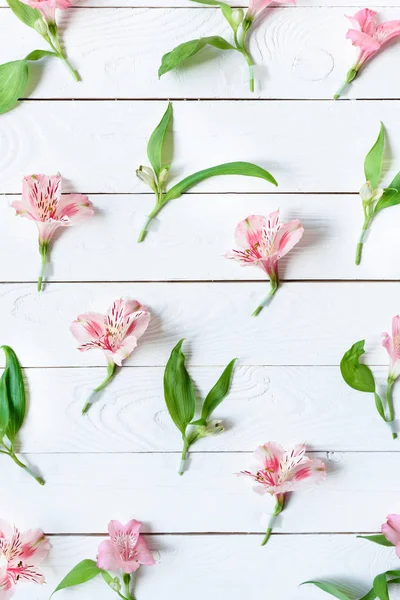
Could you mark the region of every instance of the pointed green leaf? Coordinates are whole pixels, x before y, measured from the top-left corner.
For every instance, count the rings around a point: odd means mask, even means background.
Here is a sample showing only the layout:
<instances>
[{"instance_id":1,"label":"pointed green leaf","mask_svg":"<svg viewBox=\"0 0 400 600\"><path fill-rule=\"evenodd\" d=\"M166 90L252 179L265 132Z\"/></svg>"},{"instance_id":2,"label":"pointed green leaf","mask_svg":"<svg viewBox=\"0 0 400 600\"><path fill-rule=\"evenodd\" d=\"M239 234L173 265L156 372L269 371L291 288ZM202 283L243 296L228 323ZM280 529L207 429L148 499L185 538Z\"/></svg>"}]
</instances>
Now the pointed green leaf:
<instances>
[{"instance_id":1,"label":"pointed green leaf","mask_svg":"<svg viewBox=\"0 0 400 600\"><path fill-rule=\"evenodd\" d=\"M0 379L0 441L2 440L5 434L6 430L8 426L10 416L9 409L9 404L7 384L6 380L8 376L8 368L5 369Z\"/></svg>"},{"instance_id":2,"label":"pointed green leaf","mask_svg":"<svg viewBox=\"0 0 400 600\"><path fill-rule=\"evenodd\" d=\"M5 432L10 441L13 443L17 434L22 426L24 421L26 410L26 403L25 390L22 372L19 362L14 351L8 346L1 346L6 356L6 368L7 374L5 380L7 389L9 408L9 418L7 427Z\"/></svg>"},{"instance_id":3,"label":"pointed green leaf","mask_svg":"<svg viewBox=\"0 0 400 600\"><path fill-rule=\"evenodd\" d=\"M400 202L400 171L394 179L388 188L384 192L382 196L376 205L374 210L374 214L376 214L380 211L388 207L398 205Z\"/></svg>"},{"instance_id":4,"label":"pointed green leaf","mask_svg":"<svg viewBox=\"0 0 400 600\"><path fill-rule=\"evenodd\" d=\"M381 399L379 395L375 392L374 394L375 404L378 412L382 419L386 421L386 419L384 407Z\"/></svg>"},{"instance_id":5,"label":"pointed green leaf","mask_svg":"<svg viewBox=\"0 0 400 600\"><path fill-rule=\"evenodd\" d=\"M331 595L340 600L352 600L350 596L343 592L342 589L335 585L330 583L314 581L306 581L300 585L310 584L315 586Z\"/></svg>"},{"instance_id":6,"label":"pointed green leaf","mask_svg":"<svg viewBox=\"0 0 400 600\"><path fill-rule=\"evenodd\" d=\"M382 122L380 125L380 131L377 140L365 158L364 167L365 176L367 181L370 181L373 189L377 188L381 178L385 143L385 130Z\"/></svg>"},{"instance_id":7,"label":"pointed green leaf","mask_svg":"<svg viewBox=\"0 0 400 600\"><path fill-rule=\"evenodd\" d=\"M33 51L26 56L25 60L30 61L37 61L47 56L50 56L57 57L57 56L54 52L45 50L38 49Z\"/></svg>"},{"instance_id":8,"label":"pointed green leaf","mask_svg":"<svg viewBox=\"0 0 400 600\"><path fill-rule=\"evenodd\" d=\"M236 50L233 46L220 36L212 36L193 40L181 44L162 57L162 62L158 72L159 78L166 73L174 69L188 58L195 55L206 46L209 45L217 48L221 50Z\"/></svg>"},{"instance_id":9,"label":"pointed green leaf","mask_svg":"<svg viewBox=\"0 0 400 600\"><path fill-rule=\"evenodd\" d=\"M56 592L66 588L72 587L86 582L92 579L103 571L97 565L95 561L89 559L85 559L75 566L66 576L60 583L54 591L51 596L52 597Z\"/></svg>"},{"instance_id":10,"label":"pointed green leaf","mask_svg":"<svg viewBox=\"0 0 400 600\"><path fill-rule=\"evenodd\" d=\"M385 546L389 547L393 547L393 544L387 540L385 536L381 534L377 534L379 535L374 535L366 536L360 535L356 538L365 539L374 543Z\"/></svg>"},{"instance_id":11,"label":"pointed green leaf","mask_svg":"<svg viewBox=\"0 0 400 600\"><path fill-rule=\"evenodd\" d=\"M43 22L42 15L38 9L32 8L28 5L24 3L19 0L7 0L8 5L14 13L22 22L30 27L35 28L35 25L38 20Z\"/></svg>"},{"instance_id":12,"label":"pointed green leaf","mask_svg":"<svg viewBox=\"0 0 400 600\"><path fill-rule=\"evenodd\" d=\"M373 583L373 587L374 591L379 599L380 600L390 600L389 595L387 582L386 573L383 573L377 576L376 576Z\"/></svg>"},{"instance_id":13,"label":"pointed green leaf","mask_svg":"<svg viewBox=\"0 0 400 600\"><path fill-rule=\"evenodd\" d=\"M360 599L361 600L375 600L376 598L376 593L373 588L367 593L367 594Z\"/></svg>"},{"instance_id":14,"label":"pointed green leaf","mask_svg":"<svg viewBox=\"0 0 400 600\"><path fill-rule=\"evenodd\" d=\"M158 177L163 167L163 162L162 158L164 141L168 126L172 116L172 104L168 102L168 106L160 122L150 137L147 148L147 154L150 162L158 179Z\"/></svg>"},{"instance_id":15,"label":"pointed green leaf","mask_svg":"<svg viewBox=\"0 0 400 600\"><path fill-rule=\"evenodd\" d=\"M5 113L13 108L16 104L19 98L22 97L28 78L28 69L27 62L25 59L7 63L0 65L0 114Z\"/></svg>"},{"instance_id":16,"label":"pointed green leaf","mask_svg":"<svg viewBox=\"0 0 400 600\"><path fill-rule=\"evenodd\" d=\"M375 392L375 383L373 375L369 367L359 362L359 359L365 352L364 348L365 340L360 341L355 343L344 355L341 361L340 366L342 377L349 386L356 390L364 392Z\"/></svg>"},{"instance_id":17,"label":"pointed green leaf","mask_svg":"<svg viewBox=\"0 0 400 600\"><path fill-rule=\"evenodd\" d=\"M172 351L164 372L164 394L167 408L172 419L176 426L184 437L187 425L192 421L195 413L196 403L196 398L193 383L185 367L185 357L181 349L184 340L181 340Z\"/></svg>"},{"instance_id":18,"label":"pointed green leaf","mask_svg":"<svg viewBox=\"0 0 400 600\"><path fill-rule=\"evenodd\" d=\"M203 420L207 420L218 405L219 405L229 392L233 370L237 359L235 358L229 363L216 383L207 395L204 401L202 409L201 418Z\"/></svg>"},{"instance_id":19,"label":"pointed green leaf","mask_svg":"<svg viewBox=\"0 0 400 600\"><path fill-rule=\"evenodd\" d=\"M166 194L163 201L164 204L169 201L177 198L190 188L202 181L213 176L228 175L240 175L261 178L277 186L277 182L271 174L262 168L254 164L245 162L233 162L223 164L200 171L184 179L169 190Z\"/></svg>"}]
</instances>

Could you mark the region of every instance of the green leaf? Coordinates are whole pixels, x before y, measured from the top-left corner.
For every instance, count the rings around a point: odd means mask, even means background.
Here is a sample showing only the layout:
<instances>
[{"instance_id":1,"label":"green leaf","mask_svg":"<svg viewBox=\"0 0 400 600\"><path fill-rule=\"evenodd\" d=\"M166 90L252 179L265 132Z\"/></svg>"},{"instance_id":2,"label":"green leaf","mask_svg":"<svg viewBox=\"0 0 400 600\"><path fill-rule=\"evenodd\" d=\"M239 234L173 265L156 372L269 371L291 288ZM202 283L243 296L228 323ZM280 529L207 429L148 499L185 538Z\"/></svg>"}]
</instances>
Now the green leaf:
<instances>
[{"instance_id":1,"label":"green leaf","mask_svg":"<svg viewBox=\"0 0 400 600\"><path fill-rule=\"evenodd\" d=\"M306 581L300 585L310 584L315 586L340 600L352 600L349 596L342 591L339 587L333 584L324 582L312 581Z\"/></svg>"},{"instance_id":2,"label":"green leaf","mask_svg":"<svg viewBox=\"0 0 400 600\"><path fill-rule=\"evenodd\" d=\"M381 534L376 534L378 535L364 536L360 535L356 538L365 539L374 543L385 546L389 547L393 547L393 544L387 540L385 536Z\"/></svg>"},{"instance_id":3,"label":"green leaf","mask_svg":"<svg viewBox=\"0 0 400 600\"><path fill-rule=\"evenodd\" d=\"M359 358L365 353L364 346L365 340L360 341L355 343L344 355L341 361L340 366L342 377L349 386L356 390L364 392L375 392L375 383L373 375L369 367L359 362Z\"/></svg>"},{"instance_id":4,"label":"green leaf","mask_svg":"<svg viewBox=\"0 0 400 600\"><path fill-rule=\"evenodd\" d=\"M57 587L52 594L50 598L58 591L84 583L92 579L103 571L97 566L95 561L89 559L85 559L75 566L64 578Z\"/></svg>"},{"instance_id":5,"label":"green leaf","mask_svg":"<svg viewBox=\"0 0 400 600\"><path fill-rule=\"evenodd\" d=\"M162 155L163 151L163 145L168 126L172 116L172 106L170 102L160 122L150 137L147 148L147 154L150 162L157 177L158 178L163 167Z\"/></svg>"},{"instance_id":6,"label":"green leaf","mask_svg":"<svg viewBox=\"0 0 400 600\"><path fill-rule=\"evenodd\" d=\"M360 599L361 600L375 600L376 596L376 593L373 588L372 588L367 594Z\"/></svg>"},{"instance_id":7,"label":"green leaf","mask_svg":"<svg viewBox=\"0 0 400 600\"><path fill-rule=\"evenodd\" d=\"M262 168L251 163L243 162L233 162L223 164L200 171L186 178L171 188L164 197L163 202L164 204L169 201L177 198L194 185L204 180L213 176L228 175L239 175L260 178L264 179L277 186L277 182L271 174Z\"/></svg>"},{"instance_id":8,"label":"green leaf","mask_svg":"<svg viewBox=\"0 0 400 600\"><path fill-rule=\"evenodd\" d=\"M223 2L215 0L191 0L197 3L203 4L211 6L216 6L220 7L223 14L226 19L231 26L233 28L234 28L234 24L232 15L233 11L233 10L230 6Z\"/></svg>"},{"instance_id":9,"label":"green leaf","mask_svg":"<svg viewBox=\"0 0 400 600\"><path fill-rule=\"evenodd\" d=\"M56 56L58 55L51 51L43 50L39 49L33 51L26 56L25 60L30 61L36 61L41 59L47 56L51 56L58 57Z\"/></svg>"},{"instance_id":10,"label":"green leaf","mask_svg":"<svg viewBox=\"0 0 400 600\"><path fill-rule=\"evenodd\" d=\"M382 418L382 419L386 421L386 419L384 407L381 399L379 395L375 392L374 395L376 408L379 414Z\"/></svg>"},{"instance_id":11,"label":"green leaf","mask_svg":"<svg viewBox=\"0 0 400 600\"><path fill-rule=\"evenodd\" d=\"M380 600L390 600L389 596L388 587L386 576L386 573L383 573L377 576L376 576L373 583L373 587L374 591L379 599Z\"/></svg>"},{"instance_id":12,"label":"green leaf","mask_svg":"<svg viewBox=\"0 0 400 600\"><path fill-rule=\"evenodd\" d=\"M385 130L381 121L380 126L380 131L377 140L365 158L364 169L366 180L370 182L374 190L377 188L381 178L385 141Z\"/></svg>"},{"instance_id":13,"label":"green leaf","mask_svg":"<svg viewBox=\"0 0 400 600\"><path fill-rule=\"evenodd\" d=\"M206 46L209 45L222 50L237 50L233 46L220 36L213 36L192 40L181 44L162 57L162 61L158 73L159 78L166 73L174 69L188 58L196 54Z\"/></svg>"},{"instance_id":14,"label":"green leaf","mask_svg":"<svg viewBox=\"0 0 400 600\"><path fill-rule=\"evenodd\" d=\"M23 94L28 78L28 67L26 59L22 60L14 61L0 65L0 114L5 113L13 108L16 104L18 100Z\"/></svg>"},{"instance_id":15,"label":"green leaf","mask_svg":"<svg viewBox=\"0 0 400 600\"><path fill-rule=\"evenodd\" d=\"M7 389L9 408L9 418L7 427L5 432L10 441L13 443L17 434L22 426L24 421L26 410L26 403L25 390L22 372L19 362L14 351L8 346L1 346L6 356L6 368L7 374L5 380Z\"/></svg>"},{"instance_id":16,"label":"green leaf","mask_svg":"<svg viewBox=\"0 0 400 600\"><path fill-rule=\"evenodd\" d=\"M237 359L235 358L229 363L216 383L207 395L204 401L201 415L201 419L207 420L214 410L219 405L229 392L233 370Z\"/></svg>"},{"instance_id":17,"label":"green leaf","mask_svg":"<svg viewBox=\"0 0 400 600\"><path fill-rule=\"evenodd\" d=\"M382 196L376 205L374 211L375 216L379 211L384 209L388 207L398 205L400 202L400 171L394 179L388 188L384 192Z\"/></svg>"},{"instance_id":18,"label":"green leaf","mask_svg":"<svg viewBox=\"0 0 400 600\"><path fill-rule=\"evenodd\" d=\"M0 442L5 434L6 430L8 426L10 414L9 411L9 402L8 395L7 384L6 380L8 376L8 368L5 369L0 380Z\"/></svg>"},{"instance_id":19,"label":"green leaf","mask_svg":"<svg viewBox=\"0 0 400 600\"><path fill-rule=\"evenodd\" d=\"M196 402L196 398L193 384L185 366L185 357L181 349L184 340L182 339L175 347L172 351L164 372L164 394L167 408L172 419L179 431L185 436L186 427L192 420L195 414Z\"/></svg>"},{"instance_id":20,"label":"green leaf","mask_svg":"<svg viewBox=\"0 0 400 600\"><path fill-rule=\"evenodd\" d=\"M30 27L35 28L36 21L43 21L42 15L38 9L32 8L19 0L7 0L8 5L14 13L22 22Z\"/></svg>"}]
</instances>

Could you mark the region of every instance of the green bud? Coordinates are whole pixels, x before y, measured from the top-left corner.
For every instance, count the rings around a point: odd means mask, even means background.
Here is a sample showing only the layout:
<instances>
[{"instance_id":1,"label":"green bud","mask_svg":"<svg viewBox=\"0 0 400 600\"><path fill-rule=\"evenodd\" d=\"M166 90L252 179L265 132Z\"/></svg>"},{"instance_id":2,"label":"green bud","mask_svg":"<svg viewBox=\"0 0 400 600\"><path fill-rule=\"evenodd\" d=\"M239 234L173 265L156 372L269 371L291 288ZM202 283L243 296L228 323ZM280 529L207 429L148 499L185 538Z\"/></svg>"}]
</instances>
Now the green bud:
<instances>
[{"instance_id":1,"label":"green bud","mask_svg":"<svg viewBox=\"0 0 400 600\"><path fill-rule=\"evenodd\" d=\"M118 593L121 589L121 583L118 577L114 577L114 579L108 584L110 588L114 591Z\"/></svg>"},{"instance_id":2,"label":"green bud","mask_svg":"<svg viewBox=\"0 0 400 600\"><path fill-rule=\"evenodd\" d=\"M200 437L205 437L209 436L216 435L223 432L224 428L221 420L212 420L208 422L206 426L197 426L197 432Z\"/></svg>"},{"instance_id":3,"label":"green bud","mask_svg":"<svg viewBox=\"0 0 400 600\"><path fill-rule=\"evenodd\" d=\"M40 18L35 21L34 26L35 31L41 35L42 37L47 35L48 33L48 26L44 19Z\"/></svg>"},{"instance_id":4,"label":"green bud","mask_svg":"<svg viewBox=\"0 0 400 600\"><path fill-rule=\"evenodd\" d=\"M147 185L155 192L157 192L157 186L154 172L151 168L147 167L141 165L136 171L136 176L140 179Z\"/></svg>"},{"instance_id":5,"label":"green bud","mask_svg":"<svg viewBox=\"0 0 400 600\"><path fill-rule=\"evenodd\" d=\"M169 175L169 170L168 168L164 168L160 173L159 178L159 183L161 186L163 185L167 182Z\"/></svg>"},{"instance_id":6,"label":"green bud","mask_svg":"<svg viewBox=\"0 0 400 600\"><path fill-rule=\"evenodd\" d=\"M232 22L236 29L237 29L242 22L244 17L244 12L242 8L237 8L239 9L234 9L232 12Z\"/></svg>"}]
</instances>

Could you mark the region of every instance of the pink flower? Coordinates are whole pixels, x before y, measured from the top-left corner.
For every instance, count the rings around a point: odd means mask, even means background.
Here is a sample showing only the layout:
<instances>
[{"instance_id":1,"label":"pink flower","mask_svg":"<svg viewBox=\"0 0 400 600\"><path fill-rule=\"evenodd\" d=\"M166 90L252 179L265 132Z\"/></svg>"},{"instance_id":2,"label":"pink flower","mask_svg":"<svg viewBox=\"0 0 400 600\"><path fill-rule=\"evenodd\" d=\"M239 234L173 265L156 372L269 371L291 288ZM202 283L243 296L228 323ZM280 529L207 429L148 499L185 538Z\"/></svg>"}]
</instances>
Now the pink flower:
<instances>
[{"instance_id":1,"label":"pink flower","mask_svg":"<svg viewBox=\"0 0 400 600\"><path fill-rule=\"evenodd\" d=\"M396 553L400 558L400 515L396 514L390 514L387 518L387 522L381 526L381 531L388 541L393 544L396 548Z\"/></svg>"},{"instance_id":2,"label":"pink flower","mask_svg":"<svg viewBox=\"0 0 400 600\"><path fill-rule=\"evenodd\" d=\"M255 453L256 457L261 464L261 468L254 472L242 470L241 474L251 477L256 484L254 490L260 494L268 493L275 497L276 505L268 526L262 545L265 545L271 535L273 523L276 517L284 509L285 494L319 483L327 478L325 465L320 459L311 459L305 456L306 448L305 444L298 444L288 451L284 450L280 445L274 442L270 442L258 447Z\"/></svg>"},{"instance_id":3,"label":"pink flower","mask_svg":"<svg viewBox=\"0 0 400 600\"><path fill-rule=\"evenodd\" d=\"M268 218L256 215L251 215L237 225L234 236L236 243L241 249L228 252L224 257L240 261L243 266L254 265L263 269L270 278L271 288L271 293L255 311L254 317L260 312L270 298L276 291L279 285L278 266L278 261L284 256L296 245L303 235L304 229L299 220L295 219L285 224L280 222L279 210L270 214Z\"/></svg>"},{"instance_id":4,"label":"pink flower","mask_svg":"<svg viewBox=\"0 0 400 600\"><path fill-rule=\"evenodd\" d=\"M141 565L152 566L155 562L146 542L139 533L142 524L138 521L132 520L125 525L115 520L111 520L108 526L108 530L110 539L104 541L99 545L98 552L97 564L99 568L107 570L116 571L120 569L125 573L129 574L136 571Z\"/></svg>"},{"instance_id":5,"label":"pink flower","mask_svg":"<svg viewBox=\"0 0 400 600\"><path fill-rule=\"evenodd\" d=\"M352 17L347 17L354 26L346 33L346 38L351 40L352 44L360 49L357 61L347 74L346 81L343 87L334 97L338 98L346 85L355 79L363 65L372 57L387 43L396 37L400 35L400 20L386 22L379 24L376 12L369 9L364 9L359 11Z\"/></svg>"},{"instance_id":6,"label":"pink flower","mask_svg":"<svg viewBox=\"0 0 400 600\"><path fill-rule=\"evenodd\" d=\"M67 9L71 7L71 0L22 0L23 3L28 5L32 8L37 9L41 12L45 20L49 23L55 23L55 10L58 9L63 10Z\"/></svg>"},{"instance_id":7,"label":"pink flower","mask_svg":"<svg viewBox=\"0 0 400 600\"><path fill-rule=\"evenodd\" d=\"M386 332L382 334L382 344L388 352L390 358L389 375L389 379L393 382L400 374L400 316L395 316L392 320L392 337Z\"/></svg>"},{"instance_id":8,"label":"pink flower","mask_svg":"<svg viewBox=\"0 0 400 600\"><path fill-rule=\"evenodd\" d=\"M296 4L296 0L250 0L248 10L246 17L251 21L260 16L263 11L272 4Z\"/></svg>"},{"instance_id":9,"label":"pink flower","mask_svg":"<svg viewBox=\"0 0 400 600\"><path fill-rule=\"evenodd\" d=\"M32 582L42 584L45 582L44 575L36 568L47 556L50 549L50 545L41 530L29 530L20 534L19 529L8 524L7 522L0 520L0 596L1 600L7 600L13 595L16 584L22 581Z\"/></svg>"},{"instance_id":10,"label":"pink flower","mask_svg":"<svg viewBox=\"0 0 400 600\"><path fill-rule=\"evenodd\" d=\"M107 378L93 391L96 393L103 389L109 382L115 374L115 365L122 366L122 361L128 357L136 347L139 339L147 329L151 314L136 300L128 301L120 299L114 302L105 315L98 313L87 313L79 315L76 321L71 324L70 331L81 344L78 348L81 352L93 349L101 349L106 356L108 364ZM85 405L83 413L87 412L93 402L89 400Z\"/></svg>"},{"instance_id":11,"label":"pink flower","mask_svg":"<svg viewBox=\"0 0 400 600\"><path fill-rule=\"evenodd\" d=\"M38 290L41 291L44 269L47 262L49 244L56 231L60 227L72 226L88 219L94 214L93 205L85 195L77 194L69 194L61 196L61 186L62 180L61 176L31 175L23 179L22 199L12 202L11 206L16 209L16 214L35 221L39 232L39 249L42 259L42 269L38 283Z\"/></svg>"}]
</instances>

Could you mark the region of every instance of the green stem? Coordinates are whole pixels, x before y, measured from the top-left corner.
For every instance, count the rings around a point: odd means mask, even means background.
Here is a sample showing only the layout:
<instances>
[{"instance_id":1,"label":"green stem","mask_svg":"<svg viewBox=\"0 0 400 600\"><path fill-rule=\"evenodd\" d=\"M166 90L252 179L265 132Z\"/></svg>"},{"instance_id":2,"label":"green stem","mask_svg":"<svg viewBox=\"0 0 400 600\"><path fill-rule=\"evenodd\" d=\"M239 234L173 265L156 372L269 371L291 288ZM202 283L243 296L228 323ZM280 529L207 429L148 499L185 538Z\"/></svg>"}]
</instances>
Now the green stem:
<instances>
[{"instance_id":1,"label":"green stem","mask_svg":"<svg viewBox=\"0 0 400 600\"><path fill-rule=\"evenodd\" d=\"M59 58L64 64L77 82L81 81L81 78L78 72L73 68L68 59L66 54L61 45L60 41L58 37L57 28L50 30L50 36L44 36L46 40L55 52Z\"/></svg>"},{"instance_id":2,"label":"green stem","mask_svg":"<svg viewBox=\"0 0 400 600\"><path fill-rule=\"evenodd\" d=\"M253 92L255 88L254 83L254 69L253 71L254 64L253 60L246 46L246 40L247 30L244 30L243 29L240 42L237 38L237 36L235 33L235 40L236 46L239 51L244 57L249 67L249 81L250 91Z\"/></svg>"},{"instance_id":3,"label":"green stem","mask_svg":"<svg viewBox=\"0 0 400 600\"><path fill-rule=\"evenodd\" d=\"M269 523L268 526L266 533L262 541L261 546L265 546L268 541L271 535L273 527L273 525L276 519L277 515L278 515L282 512L284 505L284 496L283 494L276 496L276 504Z\"/></svg>"},{"instance_id":4,"label":"green stem","mask_svg":"<svg viewBox=\"0 0 400 600\"><path fill-rule=\"evenodd\" d=\"M372 219L372 217L366 217L364 221L364 222L361 234L356 249L355 263L357 266L361 264L362 253L364 241L365 232L367 231L369 226Z\"/></svg>"},{"instance_id":5,"label":"green stem","mask_svg":"<svg viewBox=\"0 0 400 600\"><path fill-rule=\"evenodd\" d=\"M134 574L130 574L124 573L123 578L123 580L125 588L126 600L136 600L136 599L132 591Z\"/></svg>"},{"instance_id":6,"label":"green stem","mask_svg":"<svg viewBox=\"0 0 400 600\"><path fill-rule=\"evenodd\" d=\"M181 462L179 471L179 475L182 476L184 472L185 468L185 462L187 459L187 453L190 446L190 445L188 441L185 436L184 439L184 444L181 456Z\"/></svg>"},{"instance_id":7,"label":"green stem","mask_svg":"<svg viewBox=\"0 0 400 600\"><path fill-rule=\"evenodd\" d=\"M48 253L48 243L43 243L39 245L39 249L41 256L41 268L37 284L37 290L39 293L42 289L44 274L47 263Z\"/></svg>"},{"instance_id":8,"label":"green stem","mask_svg":"<svg viewBox=\"0 0 400 600\"><path fill-rule=\"evenodd\" d=\"M163 207L162 200L162 194L156 196L157 200L157 201L156 205L149 215L147 219L145 224L140 232L137 242L139 243L143 242L148 232L148 227L152 221L158 214L162 208Z\"/></svg>"},{"instance_id":9,"label":"green stem","mask_svg":"<svg viewBox=\"0 0 400 600\"><path fill-rule=\"evenodd\" d=\"M45 481L39 476L34 473L30 468L17 458L13 449L9 452L9 455L12 459L19 467L23 469L31 476L41 485L45 485Z\"/></svg>"},{"instance_id":10,"label":"green stem","mask_svg":"<svg viewBox=\"0 0 400 600\"><path fill-rule=\"evenodd\" d=\"M388 422L393 422L394 420L394 410L392 396L391 392L394 381L390 376L387 381L387 388L386 397L388 409ZM392 433L392 437L393 439L397 439L397 433L393 432Z\"/></svg>"},{"instance_id":11,"label":"green stem","mask_svg":"<svg viewBox=\"0 0 400 600\"><path fill-rule=\"evenodd\" d=\"M107 375L104 381L97 387L93 391L91 396L84 406L82 410L82 414L86 414L90 408L93 403L93 396L97 393L104 389L114 376L116 372L116 366L114 362L109 362L107 369Z\"/></svg>"},{"instance_id":12,"label":"green stem","mask_svg":"<svg viewBox=\"0 0 400 600\"><path fill-rule=\"evenodd\" d=\"M339 98L347 87L357 76L359 68L356 64L355 66L350 69L347 74L345 82L342 85L334 96L335 100Z\"/></svg>"},{"instance_id":13,"label":"green stem","mask_svg":"<svg viewBox=\"0 0 400 600\"><path fill-rule=\"evenodd\" d=\"M280 279L276 278L270 280L270 292L262 302L251 315L255 317L259 315L259 314L267 304L276 292L279 286L279 280Z\"/></svg>"}]
</instances>

